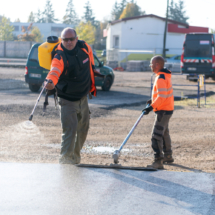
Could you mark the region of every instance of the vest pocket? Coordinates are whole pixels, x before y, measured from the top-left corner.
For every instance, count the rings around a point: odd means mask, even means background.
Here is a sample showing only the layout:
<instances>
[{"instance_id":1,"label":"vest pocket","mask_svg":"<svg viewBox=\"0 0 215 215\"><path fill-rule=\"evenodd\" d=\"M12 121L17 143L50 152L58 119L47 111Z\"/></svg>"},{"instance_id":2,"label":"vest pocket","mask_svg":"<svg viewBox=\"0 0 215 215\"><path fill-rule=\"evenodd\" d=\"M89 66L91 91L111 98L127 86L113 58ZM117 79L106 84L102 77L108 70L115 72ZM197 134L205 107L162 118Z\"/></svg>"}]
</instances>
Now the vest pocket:
<instances>
[{"instance_id":1,"label":"vest pocket","mask_svg":"<svg viewBox=\"0 0 215 215\"><path fill-rule=\"evenodd\" d=\"M74 94L78 94L83 90L83 86L80 86L79 83L73 82L72 84L67 87L65 93L67 94L71 94L69 95Z\"/></svg>"},{"instance_id":2,"label":"vest pocket","mask_svg":"<svg viewBox=\"0 0 215 215\"><path fill-rule=\"evenodd\" d=\"M64 93L66 92L68 84L66 81L61 81L57 84L57 88Z\"/></svg>"}]
</instances>

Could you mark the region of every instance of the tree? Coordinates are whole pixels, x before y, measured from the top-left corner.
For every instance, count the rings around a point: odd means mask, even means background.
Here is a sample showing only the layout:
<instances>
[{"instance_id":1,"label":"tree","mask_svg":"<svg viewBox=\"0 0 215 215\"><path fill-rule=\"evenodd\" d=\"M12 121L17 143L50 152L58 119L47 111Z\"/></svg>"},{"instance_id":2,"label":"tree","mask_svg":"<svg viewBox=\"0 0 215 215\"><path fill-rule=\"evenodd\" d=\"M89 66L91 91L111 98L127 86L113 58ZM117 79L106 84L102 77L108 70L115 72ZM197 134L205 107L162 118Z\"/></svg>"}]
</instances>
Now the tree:
<instances>
[{"instance_id":1,"label":"tree","mask_svg":"<svg viewBox=\"0 0 215 215\"><path fill-rule=\"evenodd\" d=\"M29 32L33 29L32 28L33 23L31 23L28 27L24 28L26 27L22 26L22 32L24 33L17 36L19 41L34 41L35 37L32 33Z\"/></svg>"},{"instance_id":2,"label":"tree","mask_svg":"<svg viewBox=\"0 0 215 215\"><path fill-rule=\"evenodd\" d=\"M187 20L190 18L185 15L186 13L185 9L184 8L184 4L183 0L179 0L178 4L173 1L175 0L172 0L169 7L169 18L176 21L184 23L187 23Z\"/></svg>"},{"instance_id":3,"label":"tree","mask_svg":"<svg viewBox=\"0 0 215 215\"><path fill-rule=\"evenodd\" d=\"M44 20L43 14L40 10L39 8L38 11L35 15L35 19L36 23L45 23L45 18Z\"/></svg>"},{"instance_id":4,"label":"tree","mask_svg":"<svg viewBox=\"0 0 215 215\"><path fill-rule=\"evenodd\" d=\"M14 22L20 23L20 19L18 17Z\"/></svg>"},{"instance_id":5,"label":"tree","mask_svg":"<svg viewBox=\"0 0 215 215\"><path fill-rule=\"evenodd\" d=\"M12 40L14 41L18 41L18 38L16 34L12 34L13 38Z\"/></svg>"},{"instance_id":6,"label":"tree","mask_svg":"<svg viewBox=\"0 0 215 215\"><path fill-rule=\"evenodd\" d=\"M119 5L118 20L119 19L121 15L127 4L127 0L121 0L121 3Z\"/></svg>"},{"instance_id":7,"label":"tree","mask_svg":"<svg viewBox=\"0 0 215 215\"><path fill-rule=\"evenodd\" d=\"M52 5L50 1L51 0L47 0L46 3L45 9L43 13L42 12L43 16L43 21L45 21L47 23L55 23L53 22L58 21L58 19L56 19L54 14L54 10L52 10Z\"/></svg>"},{"instance_id":8,"label":"tree","mask_svg":"<svg viewBox=\"0 0 215 215\"><path fill-rule=\"evenodd\" d=\"M106 20L99 22L99 24L96 28L95 37L95 41L93 45L94 45L94 49L96 49L100 50L105 49L104 39L103 36L103 30L107 28L106 27L108 23L108 21Z\"/></svg>"},{"instance_id":9,"label":"tree","mask_svg":"<svg viewBox=\"0 0 215 215\"><path fill-rule=\"evenodd\" d=\"M7 17L2 16L1 18L0 27L0 40L6 41L11 40L13 40L13 36L12 32L14 31L14 27L10 25L10 23L9 19L5 18Z\"/></svg>"},{"instance_id":10,"label":"tree","mask_svg":"<svg viewBox=\"0 0 215 215\"><path fill-rule=\"evenodd\" d=\"M83 40L89 44L94 44L95 40L95 28L92 24L91 22L83 23L85 22L80 22L78 26L76 27L76 31L79 38L79 39Z\"/></svg>"},{"instance_id":11,"label":"tree","mask_svg":"<svg viewBox=\"0 0 215 215\"><path fill-rule=\"evenodd\" d=\"M34 41L37 42L43 42L43 38L42 40L43 36L42 37L41 33L38 27L34 26L31 32L32 35L34 35Z\"/></svg>"},{"instance_id":12,"label":"tree","mask_svg":"<svg viewBox=\"0 0 215 215\"><path fill-rule=\"evenodd\" d=\"M6 17L3 15L4 16L0 15L0 22L2 22L3 17ZM10 23L10 18L6 18L7 19Z\"/></svg>"},{"instance_id":13,"label":"tree","mask_svg":"<svg viewBox=\"0 0 215 215\"><path fill-rule=\"evenodd\" d=\"M35 17L33 13L34 12L31 12L28 18L28 20L27 22L31 23L30 22L34 23L35 21Z\"/></svg>"},{"instance_id":14,"label":"tree","mask_svg":"<svg viewBox=\"0 0 215 215\"><path fill-rule=\"evenodd\" d=\"M139 16L145 14L145 11L142 12L140 7L135 3L131 3L133 2L127 4L125 9L123 10L122 14L121 14L119 19L127 18L130 17Z\"/></svg>"},{"instance_id":15,"label":"tree","mask_svg":"<svg viewBox=\"0 0 215 215\"><path fill-rule=\"evenodd\" d=\"M117 2L118 1L116 1L113 7L111 14L112 15L112 19L113 21L118 20L120 15L119 14L119 6Z\"/></svg>"},{"instance_id":16,"label":"tree","mask_svg":"<svg viewBox=\"0 0 215 215\"><path fill-rule=\"evenodd\" d=\"M122 0L120 4L119 3L119 7L120 13L122 13L128 2L126 1L128 0Z\"/></svg>"},{"instance_id":17,"label":"tree","mask_svg":"<svg viewBox=\"0 0 215 215\"><path fill-rule=\"evenodd\" d=\"M73 25L77 26L75 25L77 25L79 21L73 5L73 0L69 0L67 7L65 16L63 18L63 23Z\"/></svg>"},{"instance_id":18,"label":"tree","mask_svg":"<svg viewBox=\"0 0 215 215\"><path fill-rule=\"evenodd\" d=\"M118 20L124 9L127 4L127 0L122 0L121 3L118 4L117 1L115 2L111 15L112 13L112 20L115 21L113 20Z\"/></svg>"},{"instance_id":19,"label":"tree","mask_svg":"<svg viewBox=\"0 0 215 215\"><path fill-rule=\"evenodd\" d=\"M93 12L91 8L90 2L88 1L85 6L84 9L85 7L85 12L83 18L85 23L91 22L90 23L95 26L96 22L95 24L95 17L93 16Z\"/></svg>"}]
</instances>

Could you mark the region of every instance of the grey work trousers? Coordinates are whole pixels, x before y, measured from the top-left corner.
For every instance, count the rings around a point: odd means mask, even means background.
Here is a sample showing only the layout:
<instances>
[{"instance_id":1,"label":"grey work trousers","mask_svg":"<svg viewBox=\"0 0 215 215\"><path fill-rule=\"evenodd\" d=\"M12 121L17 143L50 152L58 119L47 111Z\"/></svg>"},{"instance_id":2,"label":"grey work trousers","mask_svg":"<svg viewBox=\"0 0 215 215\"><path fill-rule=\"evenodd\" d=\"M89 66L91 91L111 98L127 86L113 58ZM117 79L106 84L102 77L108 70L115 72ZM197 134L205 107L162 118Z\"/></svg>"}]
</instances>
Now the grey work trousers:
<instances>
[{"instance_id":1,"label":"grey work trousers","mask_svg":"<svg viewBox=\"0 0 215 215\"><path fill-rule=\"evenodd\" d=\"M171 139L169 133L169 128L168 128L170 117L171 119L172 114L164 114L167 112L163 111L158 111L160 112L156 113L154 125L152 131L152 137L151 139L152 143L152 147L154 151L154 154L155 158L163 158L165 153L166 156L167 155L172 155L171 143ZM164 151L164 155L163 153Z\"/></svg>"},{"instance_id":2,"label":"grey work trousers","mask_svg":"<svg viewBox=\"0 0 215 215\"><path fill-rule=\"evenodd\" d=\"M83 146L86 139L89 127L89 111L88 100L86 96L81 99L82 100L76 101L69 101L62 98L59 98L60 109L61 113L62 137L61 146L61 156L67 157L71 160L74 160L74 162L79 163L81 158L80 156L80 152Z\"/></svg>"}]
</instances>

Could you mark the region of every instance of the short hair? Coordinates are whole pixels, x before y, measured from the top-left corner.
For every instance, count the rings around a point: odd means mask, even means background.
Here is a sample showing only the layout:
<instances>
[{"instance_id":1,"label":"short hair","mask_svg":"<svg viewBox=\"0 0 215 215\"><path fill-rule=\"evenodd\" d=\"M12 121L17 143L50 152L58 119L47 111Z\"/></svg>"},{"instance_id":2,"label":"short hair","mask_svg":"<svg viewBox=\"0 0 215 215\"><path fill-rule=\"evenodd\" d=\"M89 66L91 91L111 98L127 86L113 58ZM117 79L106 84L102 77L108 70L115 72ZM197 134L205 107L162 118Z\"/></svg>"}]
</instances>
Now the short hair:
<instances>
[{"instance_id":1,"label":"short hair","mask_svg":"<svg viewBox=\"0 0 215 215\"><path fill-rule=\"evenodd\" d=\"M68 27L64 29L63 30L61 33L61 37L62 39L62 35L66 32L69 31L73 31L75 33L75 37L77 37L77 33L76 33L75 29Z\"/></svg>"},{"instance_id":2,"label":"short hair","mask_svg":"<svg viewBox=\"0 0 215 215\"><path fill-rule=\"evenodd\" d=\"M155 61L155 63L158 63L163 69L165 62L165 61L163 57L158 55L156 56L155 56L151 59Z\"/></svg>"}]
</instances>

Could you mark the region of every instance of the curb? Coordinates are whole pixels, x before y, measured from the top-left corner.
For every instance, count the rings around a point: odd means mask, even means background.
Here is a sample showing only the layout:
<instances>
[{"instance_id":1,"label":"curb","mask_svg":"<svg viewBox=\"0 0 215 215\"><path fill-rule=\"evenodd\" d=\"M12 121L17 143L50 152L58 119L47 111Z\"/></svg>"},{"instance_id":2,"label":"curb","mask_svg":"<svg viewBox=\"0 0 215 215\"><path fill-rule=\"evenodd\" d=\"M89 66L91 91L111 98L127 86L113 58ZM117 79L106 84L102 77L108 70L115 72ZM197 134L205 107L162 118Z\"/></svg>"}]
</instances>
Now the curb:
<instances>
[{"instance_id":1,"label":"curb","mask_svg":"<svg viewBox=\"0 0 215 215\"><path fill-rule=\"evenodd\" d=\"M24 64L16 65L18 64L1 64L0 62L0 67L7 67L11 68L9 67L16 68L25 68L26 65Z\"/></svg>"}]
</instances>

